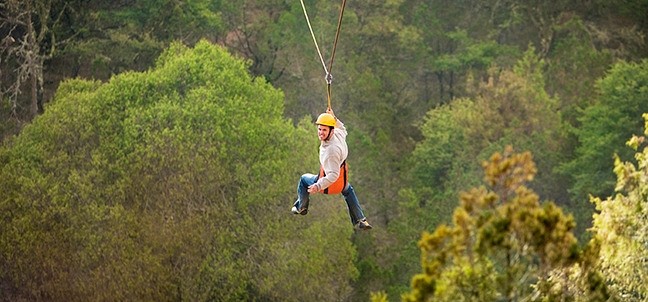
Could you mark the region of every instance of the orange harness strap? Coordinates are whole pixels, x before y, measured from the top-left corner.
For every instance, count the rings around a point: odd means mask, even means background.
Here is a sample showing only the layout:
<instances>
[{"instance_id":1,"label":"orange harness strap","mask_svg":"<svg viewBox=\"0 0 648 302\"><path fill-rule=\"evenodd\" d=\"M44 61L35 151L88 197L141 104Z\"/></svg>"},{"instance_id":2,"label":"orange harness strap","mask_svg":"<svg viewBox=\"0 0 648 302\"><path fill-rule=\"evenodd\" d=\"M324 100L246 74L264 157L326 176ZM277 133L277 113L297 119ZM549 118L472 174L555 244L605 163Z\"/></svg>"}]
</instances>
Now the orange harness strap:
<instances>
[{"instance_id":1,"label":"orange harness strap","mask_svg":"<svg viewBox=\"0 0 648 302\"><path fill-rule=\"evenodd\" d=\"M340 167L340 175L336 181L328 187L320 192L327 194L338 194L342 192L346 187L348 183L348 166L345 159ZM319 174L318 179L326 176L323 168L321 165Z\"/></svg>"}]
</instances>

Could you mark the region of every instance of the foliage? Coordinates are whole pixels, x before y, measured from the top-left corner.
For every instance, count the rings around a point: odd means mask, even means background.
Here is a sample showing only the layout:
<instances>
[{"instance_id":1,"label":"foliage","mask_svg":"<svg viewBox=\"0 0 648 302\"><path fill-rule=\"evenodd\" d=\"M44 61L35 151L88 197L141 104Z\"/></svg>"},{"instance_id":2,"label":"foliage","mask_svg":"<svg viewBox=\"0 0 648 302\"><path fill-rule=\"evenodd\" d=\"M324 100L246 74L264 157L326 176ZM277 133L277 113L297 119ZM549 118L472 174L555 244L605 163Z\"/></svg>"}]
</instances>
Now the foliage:
<instances>
[{"instance_id":1,"label":"foliage","mask_svg":"<svg viewBox=\"0 0 648 302\"><path fill-rule=\"evenodd\" d=\"M542 64L530 50L513 70L491 71L489 81L472 85L477 86L474 99L459 99L430 111L419 129L425 138L417 144L409 159L407 177L410 185L399 192L399 206L390 228L399 240L397 255L403 257L403 261L398 261L393 270L399 272L399 281L412 275L417 267L399 264L415 256L417 252L413 244L421 230L432 229L441 223L449 222L460 192L478 184L481 173L476 160L485 160L488 153L501 146L512 144L526 148L545 151L538 159L541 179L545 180L546 186L536 185L537 190L549 196L560 196L560 192L548 183L554 184L551 168L558 161L550 156L559 149L561 139L559 117L556 108L556 101L548 96L543 87Z\"/></svg>"},{"instance_id":2,"label":"foliage","mask_svg":"<svg viewBox=\"0 0 648 302\"><path fill-rule=\"evenodd\" d=\"M450 220L459 192L476 185L481 176L478 163L506 145L533 151L539 174L530 187L576 216L579 238L591 222L591 205L584 201L588 193L576 184L571 195L566 193L576 180L589 178L588 166L597 173L611 172L612 148L604 155L575 159L604 149L595 142L576 151L580 141L587 108L600 102L594 84L617 59L636 62L648 54L645 39L648 28L645 0L546 1L494 0L472 1L383 0L379 1L347 1L333 72L332 105L348 126L352 180L360 195L362 205L375 227L367 236L352 236L354 245L359 251L356 266L358 277L345 300L365 300L371 291L384 289L390 297L408 290L409 277L419 268L410 260L420 254L415 244L421 233ZM7 16L7 4L34 4L31 16L24 9L19 18L32 17L34 29L41 30L42 88L35 98L49 110L51 101L79 107L78 103L63 101L70 95L92 105L98 102L97 90L124 86L97 81L115 81L117 74L148 70L174 39L191 46L202 38L221 45L246 62L245 69L285 92L283 116L291 118L302 143L292 142L293 158L312 160L288 165L292 175L270 181L290 193L268 217L283 217L285 202L293 198L294 179L309 165L316 169L315 147L310 120L326 108L326 88L323 71L298 1L147 0L137 1L57 0L35 1L0 1L0 16ZM96 118L69 118L69 124L92 125L92 131L70 127L64 142L85 155L69 160L71 167L64 167L65 156L52 168L65 176L70 169L97 170L99 163L112 168L91 177L79 172L87 187L96 180L132 173L157 172L168 175L155 165L166 165L181 174L214 181L231 169L244 170L250 180L232 180L226 193L254 181L256 173L247 168L259 153L245 152L227 159L242 160L244 164L208 164L199 158L214 158L222 154L193 151L184 145L198 136L187 129L161 133L172 124L146 127L140 123L189 118L201 110L175 104L193 94L190 78L161 94L157 104L98 106L54 110L101 115ZM324 59L330 58L340 5L339 1L305 1ZM0 99L0 140L24 141L14 137L27 124L32 96L24 91L13 103L6 93ZM302 290L292 278L300 269L270 260L262 262L265 269L276 266L271 276L254 275L265 282L263 292L288 299ZM311 214L292 237L303 232L320 234L319 219L346 219L338 203L325 203ZM150 195L166 181L177 181L169 196L179 196L191 177L157 177L133 180L131 190L143 190L136 197ZM301 249L277 239L274 244L262 245L257 249L274 252L277 259L302 257L299 263L314 263L291 250L319 255L318 244ZM21 45L26 23L10 34L7 22L0 24L0 47ZM0 81L4 87L15 82L17 58L0 57ZM106 140L139 140L140 133L125 126L147 129L145 147L129 142L125 153L115 153L123 144L106 144ZM116 196L126 185L103 181L93 195ZM288 236L285 231L296 225L289 223L276 228L268 238ZM231 280L245 279L250 275L230 265ZM622 159L629 159L620 145L629 133L619 135L616 147ZM124 122L118 127L103 121L116 113ZM573 161L572 170L553 171L558 163ZM250 189L249 198L266 199L262 189ZM188 153L195 163L187 164L171 158ZM33 188L58 187L56 180L49 179ZM237 226L223 227L235 236L245 233ZM127 82L143 81L133 74L119 76ZM573 282L563 270L552 276ZM121 135L92 134L103 128ZM209 265L223 265L211 259L203 267L216 273ZM126 163L136 162L135 155L146 161L125 168ZM612 174L608 173L608 194L613 188ZM46 122L58 133L56 118ZM270 299L252 290L248 292L259 299ZM92 157L97 167L81 164ZM79 145L73 134L84 134ZM55 138L42 143L61 145ZM193 185L198 193L207 186ZM636 106L617 102L616 107ZM165 156L152 155L157 148ZM593 246L588 254L599 255ZM79 181L62 187L73 188ZM131 225L140 225L136 216ZM172 143L179 136L185 141ZM596 278L595 272L583 272ZM78 77L89 81L69 80Z\"/></svg>"},{"instance_id":3,"label":"foliage","mask_svg":"<svg viewBox=\"0 0 648 302\"><path fill-rule=\"evenodd\" d=\"M603 200L599 198L591 198L597 207L598 213L594 215L593 232L600 247L600 254L599 259L602 272L610 286L610 290L622 301L645 301L648 297L648 244L648 146L635 153L636 165L631 162L622 162L618 156L615 157L614 169L617 179L615 190L616 194ZM646 142L646 136L635 136L626 143L635 151ZM645 129L644 134L648 136L648 114L643 114L645 122Z\"/></svg>"},{"instance_id":4,"label":"foliage","mask_svg":"<svg viewBox=\"0 0 648 302\"><path fill-rule=\"evenodd\" d=\"M504 70L499 73L492 72L488 82L480 83L474 99L458 99L447 105L431 110L420 128L424 138L412 153L412 169L411 174L415 191L430 191L431 195L427 197L423 192L420 199L422 204L437 204L436 208L437 212L444 200L456 198L458 192L476 184L474 180L479 178L479 168L474 164L470 164L471 159L485 159L486 154L498 146L513 144L536 150L546 150L541 154L551 154L559 149L560 131L559 117L556 110L556 101L548 96L544 90L541 71L543 63L533 56L532 52L528 52L525 58L519 61L515 70ZM549 177L553 158L540 158L543 177Z\"/></svg>"},{"instance_id":5,"label":"foliage","mask_svg":"<svg viewBox=\"0 0 648 302\"><path fill-rule=\"evenodd\" d=\"M613 163L612 157L616 152L622 160L628 160L631 156L628 151L622 148L625 138L640 131L642 126L640 121L636 117L648 111L648 59L638 63L622 62L615 64L604 78L599 80L596 86L599 94L595 104L584 109L583 116L579 119L582 125L574 131L579 142L573 159L562 166L561 171L574 179L571 192L576 200L585 198L589 193L596 196L612 194L614 186L614 176L611 172Z\"/></svg>"},{"instance_id":6,"label":"foliage","mask_svg":"<svg viewBox=\"0 0 648 302\"><path fill-rule=\"evenodd\" d=\"M604 49L598 49L594 46L596 38L587 23L579 17L575 16L555 26L555 41L546 57L547 67L545 72L547 79L547 89L549 93L558 94L561 105L563 117L572 125L576 126L578 122L574 119L578 116L578 107L586 107L592 104L596 97L596 90L592 89L596 80L604 76L606 70L613 62L613 56L610 50Z\"/></svg>"},{"instance_id":7,"label":"foliage","mask_svg":"<svg viewBox=\"0 0 648 302\"><path fill-rule=\"evenodd\" d=\"M64 55L77 57L74 65L86 67L79 70L79 75L102 79L106 79L115 74L130 70L146 70L169 43L175 40L191 45L199 40L216 36L224 31L224 25L218 7L209 1L195 0L181 2L166 0L148 0L126 5L116 5L100 1L85 1L72 3L74 13L69 16L80 37L66 47Z\"/></svg>"},{"instance_id":8,"label":"foliage","mask_svg":"<svg viewBox=\"0 0 648 302\"><path fill-rule=\"evenodd\" d=\"M285 1L281 0L263 1L243 1L237 2L219 0L210 2L215 6L219 7L225 27L229 32L223 43L233 52L251 60L250 70L253 74L265 77L270 83L274 83L287 72L293 72L293 67L290 61L296 58L290 55L290 50L299 47L310 40L297 38L304 28L302 25L301 8L298 1Z\"/></svg>"},{"instance_id":9,"label":"foliage","mask_svg":"<svg viewBox=\"0 0 648 302\"><path fill-rule=\"evenodd\" d=\"M61 25L61 17L66 11L66 6L55 0L28 1L7 0L0 4L0 31L4 37L0 41L0 63L4 63L3 69L8 69L13 71L5 74L0 69L0 102L9 101L11 105L0 104L10 108L9 112L13 120L24 121L29 121L37 115L42 101L44 74L44 62L56 54L56 49L62 43L57 30Z\"/></svg>"},{"instance_id":10,"label":"foliage","mask_svg":"<svg viewBox=\"0 0 648 302\"><path fill-rule=\"evenodd\" d=\"M12 111L11 107L12 105L10 101L5 101L4 99L0 99L0 120L5 121L2 123L0 123L0 143L6 139L11 136L18 134L20 130L22 123L21 121L15 118L12 118Z\"/></svg>"},{"instance_id":11,"label":"foliage","mask_svg":"<svg viewBox=\"0 0 648 302\"><path fill-rule=\"evenodd\" d=\"M343 208L323 205L307 222L288 215L296 180L304 163L315 167L316 156L305 150L315 150L312 128L303 122L296 128L282 116L282 93L268 85L263 79L250 77L243 61L234 59L223 49L202 41L192 49L176 43L157 60L156 67L146 72L120 74L107 83L72 80L61 85L55 101L45 113L0 151L2 197L0 201L0 268L0 288L2 300L159 300L340 300L350 292L349 281L358 274L352 264L356 253L348 240L351 231Z\"/></svg>"},{"instance_id":12,"label":"foliage","mask_svg":"<svg viewBox=\"0 0 648 302\"><path fill-rule=\"evenodd\" d=\"M403 301L491 301L499 299L528 300L540 300L556 290L549 276L550 271L566 268L578 260L577 243L573 233L574 223L572 218L563 214L561 210L551 202L540 203L537 195L525 185L534 178L536 168L529 152L516 153L508 146L503 154L496 153L483 165L487 187L475 188L463 193L460 198L460 205L454 212L452 225L441 225L432 233L425 232L420 240L422 273L416 275L412 278L411 291L403 296Z\"/></svg>"}]
</instances>

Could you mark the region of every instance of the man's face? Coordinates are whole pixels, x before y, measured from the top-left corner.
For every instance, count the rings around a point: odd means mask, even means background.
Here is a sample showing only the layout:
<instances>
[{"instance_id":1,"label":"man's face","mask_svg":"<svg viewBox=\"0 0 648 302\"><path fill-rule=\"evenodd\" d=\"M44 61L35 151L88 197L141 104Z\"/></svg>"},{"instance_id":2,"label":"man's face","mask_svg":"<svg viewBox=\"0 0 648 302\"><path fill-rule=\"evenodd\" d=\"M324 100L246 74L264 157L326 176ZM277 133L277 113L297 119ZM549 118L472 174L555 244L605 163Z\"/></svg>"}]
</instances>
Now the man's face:
<instances>
[{"instance_id":1,"label":"man's face","mask_svg":"<svg viewBox=\"0 0 648 302\"><path fill-rule=\"evenodd\" d=\"M325 141L329 136L329 134L331 130L329 126L322 125L318 125L318 137L320 140L321 141Z\"/></svg>"}]
</instances>

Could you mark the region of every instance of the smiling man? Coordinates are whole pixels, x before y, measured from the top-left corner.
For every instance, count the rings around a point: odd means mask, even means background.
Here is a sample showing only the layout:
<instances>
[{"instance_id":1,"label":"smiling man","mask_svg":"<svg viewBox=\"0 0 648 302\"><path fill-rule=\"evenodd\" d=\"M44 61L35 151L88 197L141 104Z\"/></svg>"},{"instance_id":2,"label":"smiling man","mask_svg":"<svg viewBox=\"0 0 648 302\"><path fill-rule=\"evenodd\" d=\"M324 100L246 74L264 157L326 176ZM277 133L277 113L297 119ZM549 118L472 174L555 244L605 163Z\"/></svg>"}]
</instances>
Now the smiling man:
<instances>
[{"instance_id":1,"label":"smiling man","mask_svg":"<svg viewBox=\"0 0 648 302\"><path fill-rule=\"evenodd\" d=\"M326 113L322 113L316 121L318 137L320 141L320 146L319 157L321 166L319 175L316 175L308 173L301 176L297 189L297 193L298 197L290 211L294 214L306 215L308 211L309 201L310 194L320 193L329 194L342 194L347 204L348 210L352 224L359 229L367 230L372 228L364 215L354 190L350 183L348 183L348 167L346 161L348 154L348 149L346 141L347 132L342 122L336 118L332 110L328 108Z\"/></svg>"}]
</instances>

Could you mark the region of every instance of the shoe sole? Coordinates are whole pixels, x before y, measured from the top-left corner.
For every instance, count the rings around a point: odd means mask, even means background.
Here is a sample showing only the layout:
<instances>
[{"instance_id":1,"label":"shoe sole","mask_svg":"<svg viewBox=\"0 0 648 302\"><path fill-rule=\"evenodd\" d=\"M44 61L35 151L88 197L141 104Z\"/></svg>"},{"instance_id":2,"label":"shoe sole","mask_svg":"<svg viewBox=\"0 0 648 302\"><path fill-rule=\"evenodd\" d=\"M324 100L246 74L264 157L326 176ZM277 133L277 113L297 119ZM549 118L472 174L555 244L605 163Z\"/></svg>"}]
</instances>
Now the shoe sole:
<instances>
[{"instance_id":1,"label":"shoe sole","mask_svg":"<svg viewBox=\"0 0 648 302\"><path fill-rule=\"evenodd\" d=\"M295 215L306 215L308 213L308 209L303 209L300 211L295 211L291 210L291 214L292 213Z\"/></svg>"},{"instance_id":2,"label":"shoe sole","mask_svg":"<svg viewBox=\"0 0 648 302\"><path fill-rule=\"evenodd\" d=\"M356 227L357 229L362 230L368 230L372 229L372 226L368 224L366 225L358 224Z\"/></svg>"}]
</instances>

